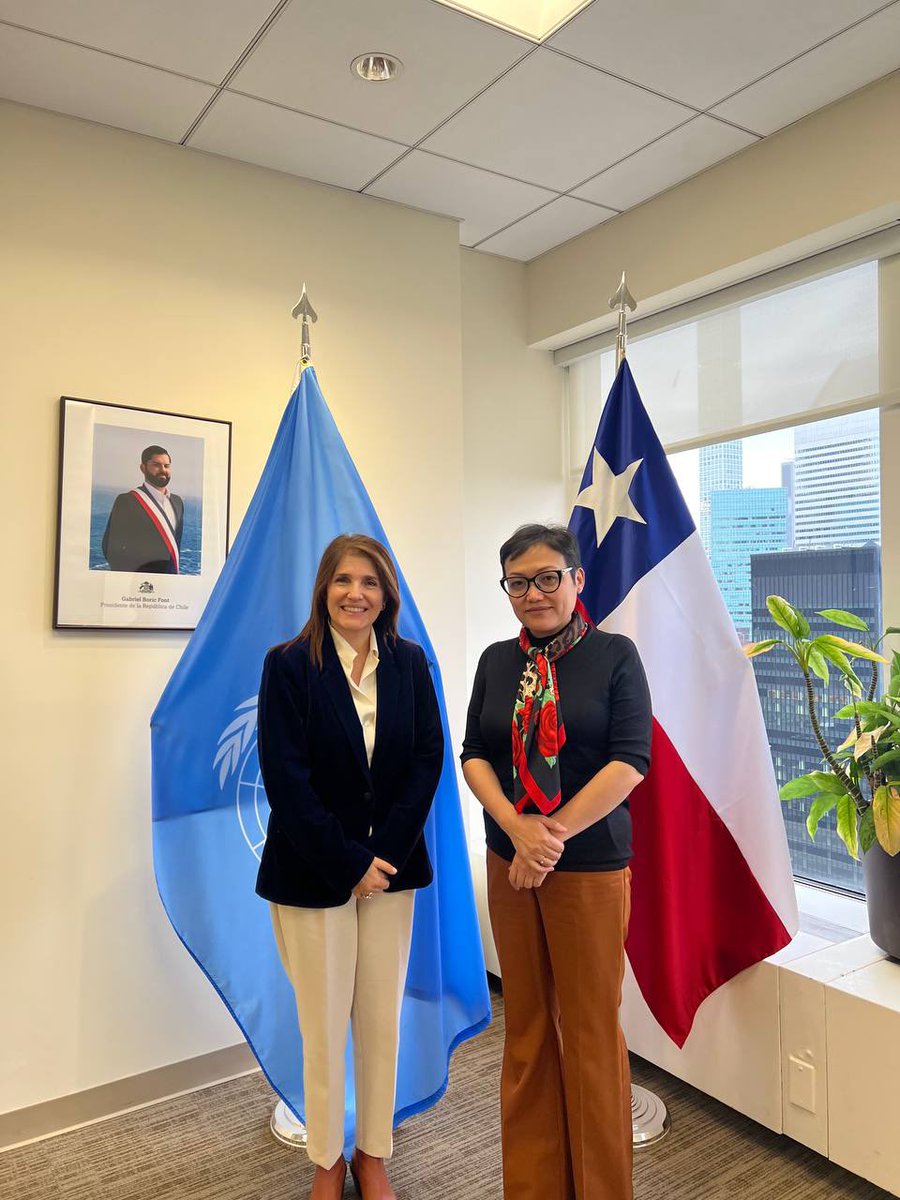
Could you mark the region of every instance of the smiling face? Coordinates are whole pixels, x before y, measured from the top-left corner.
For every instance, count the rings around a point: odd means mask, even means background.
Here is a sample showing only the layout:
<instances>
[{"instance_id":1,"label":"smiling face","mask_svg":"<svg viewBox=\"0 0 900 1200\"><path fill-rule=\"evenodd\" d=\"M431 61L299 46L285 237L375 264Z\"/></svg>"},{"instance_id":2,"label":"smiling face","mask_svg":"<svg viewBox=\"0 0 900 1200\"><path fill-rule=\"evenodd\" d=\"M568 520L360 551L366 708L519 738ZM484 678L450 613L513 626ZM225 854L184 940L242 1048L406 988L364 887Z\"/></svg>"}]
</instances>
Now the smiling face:
<instances>
[{"instance_id":1,"label":"smiling face","mask_svg":"<svg viewBox=\"0 0 900 1200\"><path fill-rule=\"evenodd\" d=\"M367 555L348 553L342 556L327 588L326 599L329 621L338 633L358 649L369 636L370 630L384 607L385 595L374 562Z\"/></svg>"},{"instance_id":2,"label":"smiling face","mask_svg":"<svg viewBox=\"0 0 900 1200\"><path fill-rule=\"evenodd\" d=\"M580 567L563 574L559 589L550 593L541 592L533 582L523 597L508 597L515 615L531 634L538 637L550 637L561 631L571 619L577 598L584 585L584 570ZM504 575L532 577L544 571L565 570L569 565L561 553L539 542L520 555L507 558L504 564Z\"/></svg>"}]
</instances>

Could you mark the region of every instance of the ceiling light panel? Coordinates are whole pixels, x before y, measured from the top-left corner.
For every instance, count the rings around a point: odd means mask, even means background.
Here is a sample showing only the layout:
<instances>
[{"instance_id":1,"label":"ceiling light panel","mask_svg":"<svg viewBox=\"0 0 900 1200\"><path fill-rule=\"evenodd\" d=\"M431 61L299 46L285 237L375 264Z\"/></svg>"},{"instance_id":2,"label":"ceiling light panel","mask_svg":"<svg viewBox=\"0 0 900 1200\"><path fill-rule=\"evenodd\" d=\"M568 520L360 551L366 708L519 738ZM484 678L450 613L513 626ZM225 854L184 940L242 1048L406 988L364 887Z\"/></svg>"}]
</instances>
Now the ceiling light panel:
<instances>
[{"instance_id":1,"label":"ceiling light panel","mask_svg":"<svg viewBox=\"0 0 900 1200\"><path fill-rule=\"evenodd\" d=\"M543 41L566 21L589 4L591 0L520 0L483 0L479 3L464 3L453 0L438 0L438 2L498 26L523 35L537 42Z\"/></svg>"},{"instance_id":2,"label":"ceiling light panel","mask_svg":"<svg viewBox=\"0 0 900 1200\"><path fill-rule=\"evenodd\" d=\"M698 107L708 107L883 5L883 0L752 0L679 0L678 4L667 0L597 0L549 40L551 45L594 65Z\"/></svg>"},{"instance_id":3,"label":"ceiling light panel","mask_svg":"<svg viewBox=\"0 0 900 1200\"><path fill-rule=\"evenodd\" d=\"M152 0L62 0L0 0L0 18L35 30L214 83L221 83L274 8L274 0Z\"/></svg>"},{"instance_id":4,"label":"ceiling light panel","mask_svg":"<svg viewBox=\"0 0 900 1200\"><path fill-rule=\"evenodd\" d=\"M412 145L533 48L529 42L425 0L306 0L287 6L229 85L234 90L280 103L298 110ZM358 56L374 50L396 56L403 64L403 71L388 85L371 85L351 74L350 65Z\"/></svg>"}]
</instances>

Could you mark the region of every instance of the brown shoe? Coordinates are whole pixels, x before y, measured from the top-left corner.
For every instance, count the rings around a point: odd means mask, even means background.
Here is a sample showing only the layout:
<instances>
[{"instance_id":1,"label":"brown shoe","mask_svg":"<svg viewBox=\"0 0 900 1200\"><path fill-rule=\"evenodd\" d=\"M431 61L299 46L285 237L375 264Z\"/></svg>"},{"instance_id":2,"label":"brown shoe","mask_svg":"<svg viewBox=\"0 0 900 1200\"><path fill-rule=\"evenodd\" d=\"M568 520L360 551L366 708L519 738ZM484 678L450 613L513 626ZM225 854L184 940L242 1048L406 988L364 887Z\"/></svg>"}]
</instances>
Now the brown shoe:
<instances>
[{"instance_id":1,"label":"brown shoe","mask_svg":"<svg viewBox=\"0 0 900 1200\"><path fill-rule=\"evenodd\" d=\"M350 1171L358 1194L362 1200L397 1200L397 1197L388 1180L383 1159L372 1157L356 1148L350 1161Z\"/></svg>"},{"instance_id":2,"label":"brown shoe","mask_svg":"<svg viewBox=\"0 0 900 1200\"><path fill-rule=\"evenodd\" d=\"M341 1200L346 1176L347 1164L342 1156L331 1168L316 1167L312 1188L309 1195L309 1200Z\"/></svg>"}]
</instances>

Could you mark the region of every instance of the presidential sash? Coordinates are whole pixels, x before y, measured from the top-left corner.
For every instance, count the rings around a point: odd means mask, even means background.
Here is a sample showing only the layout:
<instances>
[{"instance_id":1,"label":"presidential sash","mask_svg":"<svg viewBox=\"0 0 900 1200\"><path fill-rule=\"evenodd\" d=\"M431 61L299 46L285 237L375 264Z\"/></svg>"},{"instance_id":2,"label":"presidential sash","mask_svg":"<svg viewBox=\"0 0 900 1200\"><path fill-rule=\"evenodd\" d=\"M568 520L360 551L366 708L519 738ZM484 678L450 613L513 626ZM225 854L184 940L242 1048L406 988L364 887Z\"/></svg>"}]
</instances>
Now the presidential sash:
<instances>
[{"instance_id":1,"label":"presidential sash","mask_svg":"<svg viewBox=\"0 0 900 1200\"><path fill-rule=\"evenodd\" d=\"M179 572L179 554L175 531L167 515L160 505L154 500L142 489L132 489L131 493L137 500L154 525L162 540L165 547L175 566L175 573Z\"/></svg>"}]
</instances>

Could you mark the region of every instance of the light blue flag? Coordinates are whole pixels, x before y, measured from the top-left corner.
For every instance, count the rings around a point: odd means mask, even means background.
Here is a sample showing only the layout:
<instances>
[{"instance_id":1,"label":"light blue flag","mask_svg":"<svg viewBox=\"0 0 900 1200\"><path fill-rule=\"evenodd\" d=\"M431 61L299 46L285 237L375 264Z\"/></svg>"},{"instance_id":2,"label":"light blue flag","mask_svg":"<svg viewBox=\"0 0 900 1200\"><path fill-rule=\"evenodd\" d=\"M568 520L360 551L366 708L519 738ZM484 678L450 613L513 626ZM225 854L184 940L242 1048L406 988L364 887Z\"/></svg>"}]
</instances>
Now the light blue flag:
<instances>
[{"instance_id":1,"label":"light blue flag","mask_svg":"<svg viewBox=\"0 0 900 1200\"><path fill-rule=\"evenodd\" d=\"M256 745L257 690L266 649L295 635L307 619L316 569L324 546L339 533L361 532L388 544L379 520L323 398L313 368L306 367L286 409L258 487L201 620L163 694L152 719L154 862L159 893L174 929L235 1018L273 1088L303 1120L302 1050L293 992L280 964L266 902L255 895L255 881L268 815ZM400 634L422 644L429 660L444 721L445 763L426 833L435 881L417 894L411 955L402 1018L395 1122L436 1104L446 1087L450 1055L457 1044L481 1031L490 1021L490 1005L440 675L428 635L401 572ZM352 1070L348 1070L346 1148L353 1144L354 1116Z\"/></svg>"}]
</instances>

